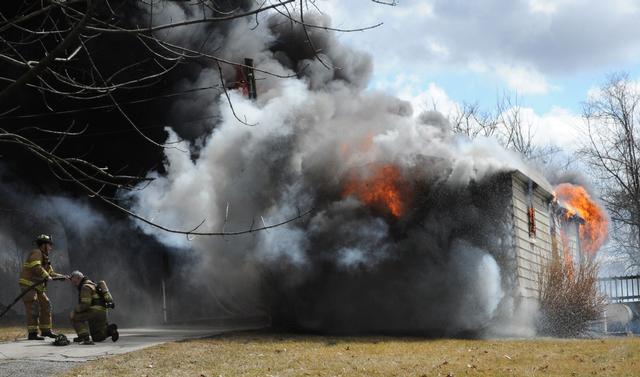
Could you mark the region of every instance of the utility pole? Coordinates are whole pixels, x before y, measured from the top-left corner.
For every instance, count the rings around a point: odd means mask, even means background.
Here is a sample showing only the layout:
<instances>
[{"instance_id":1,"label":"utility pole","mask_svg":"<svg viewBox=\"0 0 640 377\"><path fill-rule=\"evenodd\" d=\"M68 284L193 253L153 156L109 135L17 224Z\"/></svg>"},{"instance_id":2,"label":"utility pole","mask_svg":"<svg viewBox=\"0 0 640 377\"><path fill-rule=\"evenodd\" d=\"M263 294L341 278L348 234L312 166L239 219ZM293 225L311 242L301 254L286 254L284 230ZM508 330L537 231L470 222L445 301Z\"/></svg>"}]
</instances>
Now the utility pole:
<instances>
[{"instance_id":1,"label":"utility pole","mask_svg":"<svg viewBox=\"0 0 640 377\"><path fill-rule=\"evenodd\" d=\"M170 276L170 267L168 251L164 250L162 253L162 275L161 282L162 300L162 304L163 324L168 324L168 310L167 303L166 282L166 278Z\"/></svg>"}]
</instances>

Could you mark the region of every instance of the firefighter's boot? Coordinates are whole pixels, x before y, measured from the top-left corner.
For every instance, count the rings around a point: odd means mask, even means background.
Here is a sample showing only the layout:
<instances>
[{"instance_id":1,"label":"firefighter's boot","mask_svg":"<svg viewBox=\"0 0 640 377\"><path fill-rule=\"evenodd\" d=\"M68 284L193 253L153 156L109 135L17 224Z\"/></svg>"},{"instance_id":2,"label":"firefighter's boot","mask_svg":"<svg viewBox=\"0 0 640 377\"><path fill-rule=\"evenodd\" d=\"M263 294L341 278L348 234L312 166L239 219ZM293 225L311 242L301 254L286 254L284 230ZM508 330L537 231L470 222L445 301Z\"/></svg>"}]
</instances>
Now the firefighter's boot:
<instances>
[{"instance_id":1,"label":"firefighter's boot","mask_svg":"<svg viewBox=\"0 0 640 377\"><path fill-rule=\"evenodd\" d=\"M44 337L38 336L38 333L36 332L30 332L29 331L27 340L44 340Z\"/></svg>"},{"instance_id":2,"label":"firefighter's boot","mask_svg":"<svg viewBox=\"0 0 640 377\"><path fill-rule=\"evenodd\" d=\"M83 334L76 337L73 340L74 343L81 343L87 341L91 341L90 336L87 334Z\"/></svg>"},{"instance_id":3,"label":"firefighter's boot","mask_svg":"<svg viewBox=\"0 0 640 377\"><path fill-rule=\"evenodd\" d=\"M109 324L107 327L107 336L110 336L112 341L112 342L116 342L119 338L118 328L116 324Z\"/></svg>"},{"instance_id":4,"label":"firefighter's boot","mask_svg":"<svg viewBox=\"0 0 640 377\"><path fill-rule=\"evenodd\" d=\"M60 334L55 333L50 330L45 331L41 332L41 336L44 337L55 338Z\"/></svg>"}]
</instances>

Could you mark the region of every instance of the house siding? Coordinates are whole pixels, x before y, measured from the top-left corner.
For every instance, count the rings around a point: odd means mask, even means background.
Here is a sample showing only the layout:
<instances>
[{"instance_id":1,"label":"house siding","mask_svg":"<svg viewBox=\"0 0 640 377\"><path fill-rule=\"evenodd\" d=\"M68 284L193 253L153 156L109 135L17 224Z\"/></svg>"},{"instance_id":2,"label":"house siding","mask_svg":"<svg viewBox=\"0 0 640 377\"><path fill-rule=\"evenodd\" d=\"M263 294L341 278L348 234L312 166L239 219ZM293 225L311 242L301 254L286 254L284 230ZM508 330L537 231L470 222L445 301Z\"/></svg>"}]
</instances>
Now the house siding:
<instances>
[{"instance_id":1,"label":"house siding","mask_svg":"<svg viewBox=\"0 0 640 377\"><path fill-rule=\"evenodd\" d=\"M529 198L529 179L522 174L512 174L512 193L514 245L517 264L517 282L520 288L520 293L523 297L537 299L539 288L539 275L544 264L551 258L550 209L550 202L552 195L537 184L533 183L532 198ZM528 209L530 200L535 210L535 225L536 229L535 236L530 237L529 230Z\"/></svg>"},{"instance_id":2,"label":"house siding","mask_svg":"<svg viewBox=\"0 0 640 377\"><path fill-rule=\"evenodd\" d=\"M552 237L553 228L552 223L556 223L555 230L559 251L562 247L561 229L564 229L570 253L574 256L574 261L579 261L579 249L577 227L576 223L568 222L558 218L552 219L555 215L552 210L551 203L553 196L550 185L545 182L541 184L533 180L531 202L535 210L535 223L536 229L535 236L530 237L529 230L528 208L530 200L528 191L530 178L521 172L517 171L511 174L512 207L513 245L516 257L516 277L520 295L524 298L535 299L539 297L539 284L541 269L550 261L553 252Z\"/></svg>"}]
</instances>

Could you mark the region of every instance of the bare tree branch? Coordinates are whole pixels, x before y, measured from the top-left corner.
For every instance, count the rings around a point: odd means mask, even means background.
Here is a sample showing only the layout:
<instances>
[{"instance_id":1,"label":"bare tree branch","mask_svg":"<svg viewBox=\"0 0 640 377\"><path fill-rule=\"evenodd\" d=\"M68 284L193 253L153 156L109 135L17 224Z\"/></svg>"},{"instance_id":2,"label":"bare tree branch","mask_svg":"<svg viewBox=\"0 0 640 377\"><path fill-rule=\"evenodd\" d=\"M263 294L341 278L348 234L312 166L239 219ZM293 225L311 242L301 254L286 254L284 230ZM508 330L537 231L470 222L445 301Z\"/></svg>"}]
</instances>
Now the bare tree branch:
<instances>
[{"instance_id":1,"label":"bare tree branch","mask_svg":"<svg viewBox=\"0 0 640 377\"><path fill-rule=\"evenodd\" d=\"M221 50L224 43L209 38L216 30L228 27L232 21L247 18L255 19L256 28L260 21L259 15L281 13L294 25L302 26L315 57L327 67L332 65L313 44L313 30L336 32L354 32L375 28L381 24L353 29L339 29L305 22L307 15L302 8L310 4L320 11L314 2L289 0L257 1L251 7L234 5L226 1L181 2L173 0L160 0L162 4L175 3L186 12L185 20L161 21L156 15L158 1L94 0L48 0L26 2L8 7L12 12L0 12L0 62L5 68L0 76L0 143L44 161L53 175L63 182L71 182L87 194L140 221L163 231L188 235L240 235L277 227L306 216L310 211L272 225L257 227L251 224L248 230L226 231L226 221L222 232L201 230L205 222L183 229L171 229L136 214L111 197L119 190L138 190L151 181L143 167L121 170L108 163L93 161L90 155L96 148L85 148L82 141L89 137L127 132L140 134L145 145L161 148L176 148L169 143L161 143L158 129L172 123L155 120L153 126L142 127L136 111L143 106L131 107L164 98L184 96L204 90L215 89L212 102L224 95L235 118L245 125L253 126L237 112L226 84L231 82L228 67L250 68L257 72L277 78L297 77L297 73L284 74L234 61L242 59ZM211 84L168 93L155 90L171 79L174 86L183 67L213 68L218 77ZM113 128L96 128L96 121L86 117L100 117L106 115L116 123ZM217 113L206 117L190 117L173 123L178 124L218 118ZM198 25L203 34L184 35L184 31ZM293 11L298 3L301 9L299 15ZM117 49L109 50L113 44L123 44ZM118 165L129 166L130 160ZM392 6L395 2L381 2Z\"/></svg>"}]
</instances>

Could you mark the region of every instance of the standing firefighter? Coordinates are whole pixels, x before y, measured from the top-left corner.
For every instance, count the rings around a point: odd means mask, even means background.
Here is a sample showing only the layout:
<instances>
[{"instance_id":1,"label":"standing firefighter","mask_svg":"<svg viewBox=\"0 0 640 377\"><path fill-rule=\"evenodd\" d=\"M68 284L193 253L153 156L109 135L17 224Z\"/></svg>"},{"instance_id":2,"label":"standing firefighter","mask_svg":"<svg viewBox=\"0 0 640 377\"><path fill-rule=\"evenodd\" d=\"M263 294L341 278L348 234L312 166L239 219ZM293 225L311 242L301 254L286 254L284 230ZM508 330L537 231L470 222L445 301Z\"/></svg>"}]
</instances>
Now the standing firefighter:
<instances>
[{"instance_id":1,"label":"standing firefighter","mask_svg":"<svg viewBox=\"0 0 640 377\"><path fill-rule=\"evenodd\" d=\"M55 338L57 334L52 332L51 304L46 294L47 282L55 278L66 278L66 276L54 272L49 259L49 255L52 249L53 245L51 236L42 233L36 240L37 248L31 251L27 259L23 265L19 280L19 284L23 293L31 288L23 297L27 320L28 340L42 340L46 337ZM42 337L38 335L38 328L40 330ZM43 282L32 288L31 287L39 282Z\"/></svg>"},{"instance_id":2,"label":"standing firefighter","mask_svg":"<svg viewBox=\"0 0 640 377\"><path fill-rule=\"evenodd\" d=\"M74 338L74 342L81 342L84 344L93 344L92 340L100 342L110 336L113 342L118 341L119 335L116 324L107 324L107 308L113 308L115 305L104 280L96 284L83 275L81 271L73 271L70 276L71 283L78 288L79 295L79 299L78 303L70 315L71 322L78 336Z\"/></svg>"}]
</instances>

